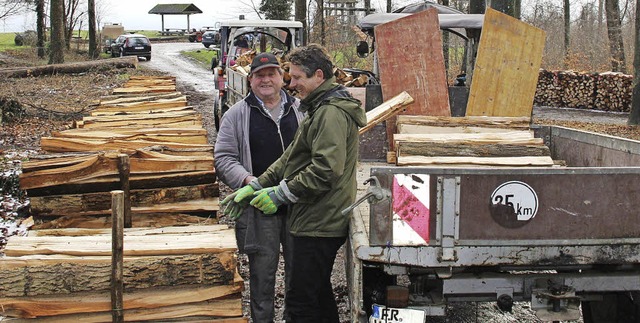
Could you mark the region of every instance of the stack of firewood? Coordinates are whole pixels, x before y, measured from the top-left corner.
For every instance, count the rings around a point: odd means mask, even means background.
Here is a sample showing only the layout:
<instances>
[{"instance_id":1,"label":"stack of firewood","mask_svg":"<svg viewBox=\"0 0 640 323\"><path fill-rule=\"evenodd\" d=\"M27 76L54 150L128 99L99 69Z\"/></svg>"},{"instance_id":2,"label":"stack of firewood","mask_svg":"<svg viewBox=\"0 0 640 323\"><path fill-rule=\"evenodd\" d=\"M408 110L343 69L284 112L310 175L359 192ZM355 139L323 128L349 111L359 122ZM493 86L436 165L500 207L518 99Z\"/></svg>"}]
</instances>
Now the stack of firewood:
<instances>
[{"instance_id":1,"label":"stack of firewood","mask_svg":"<svg viewBox=\"0 0 640 323\"><path fill-rule=\"evenodd\" d=\"M159 229L143 228L124 229L124 247L123 278L124 286L122 315L126 321L205 320L209 322L247 322L242 316L241 300L242 280L237 273L236 246L233 230L224 225L167 227ZM11 237L4 251L6 255L0 259L0 315L15 318L33 318L41 322L112 322L112 304L110 298L112 267L111 253L112 249L111 229L56 229L31 231L27 237Z\"/></svg>"},{"instance_id":2,"label":"stack of firewood","mask_svg":"<svg viewBox=\"0 0 640 323\"><path fill-rule=\"evenodd\" d=\"M439 117L400 115L397 120L398 133L394 134L395 152L389 155L389 161L398 165L422 166L427 165L444 165L450 167L476 165L491 166L550 166L554 165L549 149L540 138L535 138L529 127L530 118L506 117Z\"/></svg>"},{"instance_id":3,"label":"stack of firewood","mask_svg":"<svg viewBox=\"0 0 640 323\"><path fill-rule=\"evenodd\" d=\"M632 76L619 73L583 73L571 71L552 71L540 70L534 102L538 105L561 107L595 109L609 111L621 111L626 112L630 110L632 89Z\"/></svg>"}]
</instances>

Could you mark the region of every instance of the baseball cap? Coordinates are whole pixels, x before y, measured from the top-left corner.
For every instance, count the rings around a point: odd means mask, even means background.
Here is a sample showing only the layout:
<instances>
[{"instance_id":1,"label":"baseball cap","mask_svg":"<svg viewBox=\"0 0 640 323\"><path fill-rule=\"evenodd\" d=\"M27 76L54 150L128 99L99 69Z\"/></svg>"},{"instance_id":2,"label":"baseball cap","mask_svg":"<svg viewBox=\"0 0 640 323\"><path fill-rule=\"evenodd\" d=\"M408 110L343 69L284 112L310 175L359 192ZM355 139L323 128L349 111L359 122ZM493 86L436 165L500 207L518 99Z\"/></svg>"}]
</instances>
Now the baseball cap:
<instances>
[{"instance_id":1,"label":"baseball cap","mask_svg":"<svg viewBox=\"0 0 640 323\"><path fill-rule=\"evenodd\" d=\"M261 53L254 58L251 64L251 73L254 73L262 69L269 67L280 67L280 65L275 55L274 55L270 53Z\"/></svg>"}]
</instances>

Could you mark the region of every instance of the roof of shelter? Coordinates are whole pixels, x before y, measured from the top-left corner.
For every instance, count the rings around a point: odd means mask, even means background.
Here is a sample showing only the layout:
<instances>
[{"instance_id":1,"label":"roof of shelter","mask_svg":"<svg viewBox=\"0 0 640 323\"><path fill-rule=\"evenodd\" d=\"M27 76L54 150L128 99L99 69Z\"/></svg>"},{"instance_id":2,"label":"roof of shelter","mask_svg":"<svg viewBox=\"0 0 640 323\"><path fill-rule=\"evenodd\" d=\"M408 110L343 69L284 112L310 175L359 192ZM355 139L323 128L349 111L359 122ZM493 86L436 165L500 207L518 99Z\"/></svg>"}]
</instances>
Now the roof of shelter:
<instances>
[{"instance_id":1,"label":"roof of shelter","mask_svg":"<svg viewBox=\"0 0 640 323\"><path fill-rule=\"evenodd\" d=\"M203 13L200 9L193 4L158 4L147 13L152 14L158 14L177 15L192 14Z\"/></svg>"}]
</instances>

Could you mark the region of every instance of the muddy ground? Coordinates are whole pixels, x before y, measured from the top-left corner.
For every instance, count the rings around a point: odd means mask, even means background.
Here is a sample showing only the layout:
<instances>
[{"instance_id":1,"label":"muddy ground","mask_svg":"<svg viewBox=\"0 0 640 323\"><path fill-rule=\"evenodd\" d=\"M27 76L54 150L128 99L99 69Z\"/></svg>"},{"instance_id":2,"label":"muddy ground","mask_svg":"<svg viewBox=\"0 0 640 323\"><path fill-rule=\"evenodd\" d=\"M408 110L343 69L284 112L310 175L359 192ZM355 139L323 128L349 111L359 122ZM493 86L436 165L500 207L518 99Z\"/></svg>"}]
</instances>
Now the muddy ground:
<instances>
[{"instance_id":1,"label":"muddy ground","mask_svg":"<svg viewBox=\"0 0 640 323\"><path fill-rule=\"evenodd\" d=\"M157 69L164 64L154 56L153 62L140 62L139 70L127 69L118 69L74 75L47 76L34 78L0 80L0 107L3 113L3 123L0 132L0 184L2 199L0 203L0 249L6 236L20 233L19 219L26 215L23 208L27 198L15 189L21 161L31 155L40 153L39 146L40 137L49 135L53 131L66 129L73 120L79 119L95 105L100 96L107 95L113 88L121 86L131 75L147 75L168 74ZM640 140L640 131L635 127L625 126L627 114L586 111L584 110L535 107L533 121L537 124L556 124ZM491 303L451 306L448 317L436 321L461 322L538 322L526 304L517 305L513 313L502 313ZM205 126L210 130L209 140L212 145L215 141L211 111L214 98L207 83L203 88L202 78L182 79L178 76L178 89L188 96L189 104L202 113ZM342 322L348 322L347 290L344 272L344 259L339 255L334 268L334 291L339 304ZM23 66L34 59L33 55L21 54L14 57L0 55L0 67ZM240 272L247 283L243 298L245 313L248 318L248 277L246 257L240 256ZM281 318L283 305L284 289L280 282L276 297L277 319ZM282 283L282 270L279 270L277 279ZM220 222L234 225L223 217ZM185 60L172 55L172 60ZM229 192L223 188L223 195Z\"/></svg>"}]
</instances>

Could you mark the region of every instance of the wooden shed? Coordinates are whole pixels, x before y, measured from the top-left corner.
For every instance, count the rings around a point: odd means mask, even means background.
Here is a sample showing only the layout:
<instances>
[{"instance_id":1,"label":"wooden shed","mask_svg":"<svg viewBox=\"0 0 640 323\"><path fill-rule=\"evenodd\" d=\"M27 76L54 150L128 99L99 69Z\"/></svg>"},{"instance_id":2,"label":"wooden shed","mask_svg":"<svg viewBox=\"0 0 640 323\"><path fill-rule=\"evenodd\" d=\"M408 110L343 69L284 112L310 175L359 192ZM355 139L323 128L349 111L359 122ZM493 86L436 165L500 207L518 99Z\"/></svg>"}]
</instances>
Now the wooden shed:
<instances>
[{"instance_id":1,"label":"wooden shed","mask_svg":"<svg viewBox=\"0 0 640 323\"><path fill-rule=\"evenodd\" d=\"M161 15L162 19L162 24L161 33L165 34L182 32L183 33L190 31L190 14L199 14L203 12L197 7L193 4L158 4L147 13L152 14L157 14ZM187 28L185 29L174 30L170 28L165 28L164 21L164 15L186 15L187 19Z\"/></svg>"}]
</instances>

